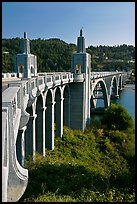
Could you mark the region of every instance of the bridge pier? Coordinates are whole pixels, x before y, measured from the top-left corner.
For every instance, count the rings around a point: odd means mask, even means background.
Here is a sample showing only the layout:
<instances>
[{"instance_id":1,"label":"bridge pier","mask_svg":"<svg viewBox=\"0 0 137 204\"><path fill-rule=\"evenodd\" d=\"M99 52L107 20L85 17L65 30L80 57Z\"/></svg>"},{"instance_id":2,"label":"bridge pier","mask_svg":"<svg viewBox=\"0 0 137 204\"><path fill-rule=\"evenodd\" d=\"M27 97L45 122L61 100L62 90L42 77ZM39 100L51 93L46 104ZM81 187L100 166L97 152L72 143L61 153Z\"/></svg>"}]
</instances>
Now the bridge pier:
<instances>
[{"instance_id":1,"label":"bridge pier","mask_svg":"<svg viewBox=\"0 0 137 204\"><path fill-rule=\"evenodd\" d=\"M75 129L80 129L84 130L83 117L83 104L84 106L83 101L83 83L74 83L70 85L70 96L71 94L70 103L70 128Z\"/></svg>"},{"instance_id":2,"label":"bridge pier","mask_svg":"<svg viewBox=\"0 0 137 204\"><path fill-rule=\"evenodd\" d=\"M79 82L75 83L75 82L70 85L70 121L70 128L75 129L80 129L83 131L84 131L86 127L89 123L90 119L90 94L89 87L90 89L88 75L87 76L81 75L84 76L80 79L83 81ZM78 80L80 80L79 78Z\"/></svg>"},{"instance_id":3,"label":"bridge pier","mask_svg":"<svg viewBox=\"0 0 137 204\"><path fill-rule=\"evenodd\" d=\"M33 125L33 158L35 162L35 160L36 146L36 135L35 131L36 127L36 119L37 115L35 113L32 117L33 122L32 127Z\"/></svg>"}]
</instances>

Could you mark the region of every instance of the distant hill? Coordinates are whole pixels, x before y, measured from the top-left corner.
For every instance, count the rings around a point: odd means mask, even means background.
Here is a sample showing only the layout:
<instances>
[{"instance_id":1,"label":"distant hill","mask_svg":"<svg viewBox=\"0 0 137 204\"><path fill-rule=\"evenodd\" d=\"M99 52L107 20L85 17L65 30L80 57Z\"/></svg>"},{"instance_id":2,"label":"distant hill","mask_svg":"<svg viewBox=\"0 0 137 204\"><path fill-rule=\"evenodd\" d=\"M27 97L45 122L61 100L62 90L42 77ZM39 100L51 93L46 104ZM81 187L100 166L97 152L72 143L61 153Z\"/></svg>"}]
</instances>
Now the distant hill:
<instances>
[{"instance_id":1,"label":"distant hill","mask_svg":"<svg viewBox=\"0 0 137 204\"><path fill-rule=\"evenodd\" d=\"M40 39L30 40L31 53L37 56L38 66L38 72L61 71L70 71L71 63L71 57L72 53L76 51L76 45L71 43L69 44L59 39L55 38L45 40L38 38ZM123 45L116 46L110 47L112 46L99 46L95 47L91 45L86 49L89 54L90 52L92 59L92 71L105 71L118 70L122 70L126 68L135 70L135 65L134 61L135 57L135 47L131 45L127 45L123 44ZM14 72L14 55L20 53L20 50L21 38L14 38L10 39L2 39L2 72Z\"/></svg>"},{"instance_id":2,"label":"distant hill","mask_svg":"<svg viewBox=\"0 0 137 204\"><path fill-rule=\"evenodd\" d=\"M135 68L135 47L131 45L130 45L122 44L124 45L112 46L103 46L101 45L96 47L90 46L87 48L87 52L91 54L92 58L92 68L93 70L104 71L118 70L120 71L124 69L124 70L128 70L130 69L134 70Z\"/></svg>"}]
</instances>

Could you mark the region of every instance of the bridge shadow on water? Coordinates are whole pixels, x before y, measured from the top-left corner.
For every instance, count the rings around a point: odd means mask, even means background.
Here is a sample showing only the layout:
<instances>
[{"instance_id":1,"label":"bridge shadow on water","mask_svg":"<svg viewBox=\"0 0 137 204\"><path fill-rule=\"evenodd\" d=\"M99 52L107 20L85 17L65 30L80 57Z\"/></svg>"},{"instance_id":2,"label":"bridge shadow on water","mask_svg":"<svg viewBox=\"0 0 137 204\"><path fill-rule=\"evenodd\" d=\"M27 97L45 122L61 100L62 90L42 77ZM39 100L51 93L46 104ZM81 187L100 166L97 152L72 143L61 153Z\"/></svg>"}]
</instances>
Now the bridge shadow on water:
<instances>
[{"instance_id":1,"label":"bridge shadow on water","mask_svg":"<svg viewBox=\"0 0 137 204\"><path fill-rule=\"evenodd\" d=\"M27 188L25 193L21 199L19 200L21 201L38 198L38 196L48 192L54 193L57 195L72 195L76 197L80 197L80 192L84 189L92 191L106 191L108 187L108 179L87 169L83 166L79 165L75 166L73 166L70 164L41 164L40 166L34 169L29 171L29 180Z\"/></svg>"}]
</instances>

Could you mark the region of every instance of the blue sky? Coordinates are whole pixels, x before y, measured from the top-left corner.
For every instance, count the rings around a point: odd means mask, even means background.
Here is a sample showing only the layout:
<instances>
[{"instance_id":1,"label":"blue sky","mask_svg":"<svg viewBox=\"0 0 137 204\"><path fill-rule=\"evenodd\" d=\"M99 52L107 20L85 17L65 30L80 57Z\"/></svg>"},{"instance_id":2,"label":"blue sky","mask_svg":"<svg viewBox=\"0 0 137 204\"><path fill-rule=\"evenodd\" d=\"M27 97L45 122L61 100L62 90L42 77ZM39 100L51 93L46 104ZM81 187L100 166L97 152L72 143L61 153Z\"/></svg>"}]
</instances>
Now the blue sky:
<instances>
[{"instance_id":1,"label":"blue sky","mask_svg":"<svg viewBox=\"0 0 137 204\"><path fill-rule=\"evenodd\" d=\"M135 2L2 2L2 38L8 38L23 37L23 33L26 32L28 33L28 38L33 39L41 38L44 39L54 38L58 38L68 43L74 43L76 44L80 29L83 27L83 34L86 40L86 47L91 45L95 46L100 45L112 45L110 46L125 44L131 45L135 45Z\"/></svg>"}]
</instances>

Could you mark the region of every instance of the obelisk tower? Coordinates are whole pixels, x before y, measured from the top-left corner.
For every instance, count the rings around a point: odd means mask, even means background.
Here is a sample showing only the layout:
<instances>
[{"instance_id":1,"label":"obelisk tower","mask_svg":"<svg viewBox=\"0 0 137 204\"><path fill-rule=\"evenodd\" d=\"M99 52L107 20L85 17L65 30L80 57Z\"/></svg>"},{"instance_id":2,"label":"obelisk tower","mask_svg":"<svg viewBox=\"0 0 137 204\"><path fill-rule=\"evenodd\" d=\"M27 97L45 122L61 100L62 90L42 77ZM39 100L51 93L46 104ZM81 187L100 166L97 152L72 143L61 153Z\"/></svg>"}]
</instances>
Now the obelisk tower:
<instances>
[{"instance_id":1,"label":"obelisk tower","mask_svg":"<svg viewBox=\"0 0 137 204\"><path fill-rule=\"evenodd\" d=\"M82 28L80 31L80 35L77 39L77 52L72 55L71 66L71 72L74 73L74 82L70 84L70 127L74 129L80 129L84 130L89 123L90 119L90 85L91 65L91 58L90 54L86 53L85 43L85 39L82 34Z\"/></svg>"},{"instance_id":2,"label":"obelisk tower","mask_svg":"<svg viewBox=\"0 0 137 204\"><path fill-rule=\"evenodd\" d=\"M37 57L34 55L30 53L30 42L28 38L27 39L27 34L28 33L24 32L24 37L22 41L21 48L21 52L23 53L15 55L14 62L14 66L15 72L16 72L18 77L21 78L31 78L31 76L36 76L37 74Z\"/></svg>"}]
</instances>

